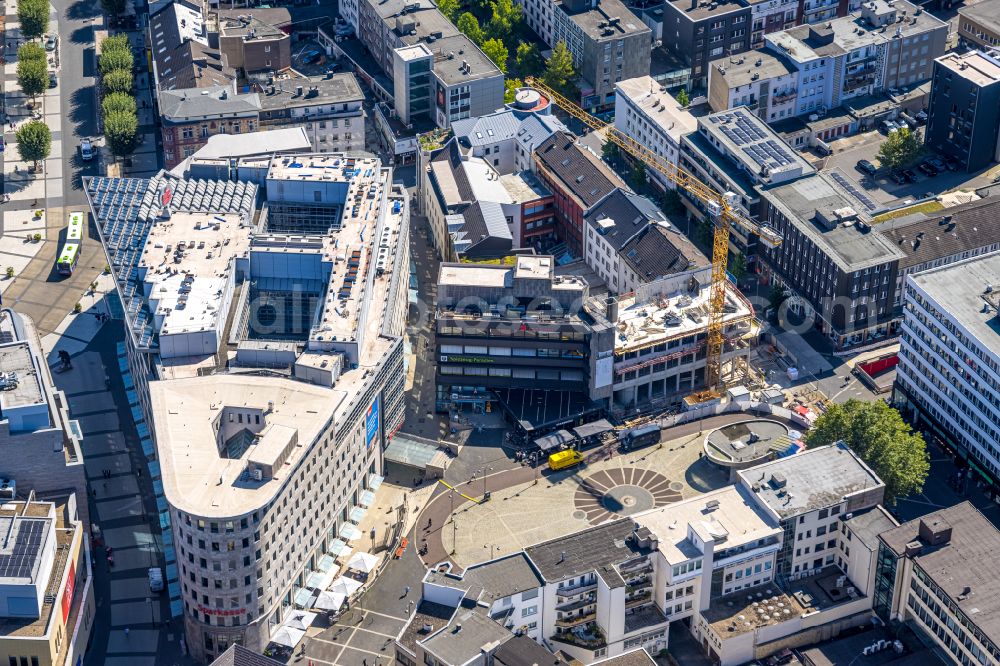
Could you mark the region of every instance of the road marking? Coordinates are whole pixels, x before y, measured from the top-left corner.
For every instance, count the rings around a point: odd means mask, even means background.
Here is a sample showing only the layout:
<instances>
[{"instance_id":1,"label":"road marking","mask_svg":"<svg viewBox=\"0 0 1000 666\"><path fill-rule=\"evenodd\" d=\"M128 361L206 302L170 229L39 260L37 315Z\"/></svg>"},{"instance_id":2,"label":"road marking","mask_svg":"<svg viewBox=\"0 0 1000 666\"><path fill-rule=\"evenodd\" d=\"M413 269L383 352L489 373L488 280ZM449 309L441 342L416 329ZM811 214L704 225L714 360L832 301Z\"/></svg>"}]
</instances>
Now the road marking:
<instances>
[{"instance_id":1,"label":"road marking","mask_svg":"<svg viewBox=\"0 0 1000 666\"><path fill-rule=\"evenodd\" d=\"M408 622L408 618L400 617L378 612L361 607L360 609L363 613L367 614L369 613L401 622L406 623Z\"/></svg>"},{"instance_id":2,"label":"road marking","mask_svg":"<svg viewBox=\"0 0 1000 666\"><path fill-rule=\"evenodd\" d=\"M395 640L396 636L365 628L360 626L356 626L355 629L380 636L390 639Z\"/></svg>"},{"instance_id":3,"label":"road marking","mask_svg":"<svg viewBox=\"0 0 1000 666\"><path fill-rule=\"evenodd\" d=\"M345 644L343 647L344 651L348 650L348 649L371 655L382 658L386 657L386 652L375 652ZM343 650L339 656L338 654L338 659L343 656Z\"/></svg>"}]
</instances>

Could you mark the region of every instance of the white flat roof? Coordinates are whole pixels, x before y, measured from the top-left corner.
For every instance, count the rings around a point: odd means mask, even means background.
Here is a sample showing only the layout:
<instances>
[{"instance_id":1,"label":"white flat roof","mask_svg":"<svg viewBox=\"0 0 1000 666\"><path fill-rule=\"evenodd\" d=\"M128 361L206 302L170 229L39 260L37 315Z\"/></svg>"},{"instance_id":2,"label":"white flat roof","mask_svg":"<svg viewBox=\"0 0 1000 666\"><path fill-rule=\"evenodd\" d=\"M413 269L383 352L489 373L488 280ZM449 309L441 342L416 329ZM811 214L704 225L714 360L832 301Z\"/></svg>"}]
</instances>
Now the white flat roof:
<instances>
[{"instance_id":1,"label":"white flat roof","mask_svg":"<svg viewBox=\"0 0 1000 666\"><path fill-rule=\"evenodd\" d=\"M760 509L746 490L736 486L727 486L718 490L631 516L635 522L651 530L658 538L658 549L669 563L673 564L686 561L698 556L699 551L689 539L687 534L689 523L702 540L721 539L715 550L730 548L780 534L782 529ZM718 502L717 506L710 510L707 505L711 502Z\"/></svg>"},{"instance_id":2,"label":"white flat roof","mask_svg":"<svg viewBox=\"0 0 1000 666\"><path fill-rule=\"evenodd\" d=\"M346 182L354 180L354 169L360 170L363 176L369 168L377 171L380 164L378 160L373 158L347 158L341 153L316 154L281 156L273 160L267 175L268 180L312 181L321 182Z\"/></svg>"},{"instance_id":3,"label":"white flat roof","mask_svg":"<svg viewBox=\"0 0 1000 666\"><path fill-rule=\"evenodd\" d=\"M640 109L643 113L675 142L679 144L681 137L697 131L697 120L692 113L682 108L672 95L661 89L661 84L649 76L642 76L621 81L616 84L617 91Z\"/></svg>"},{"instance_id":4,"label":"white flat roof","mask_svg":"<svg viewBox=\"0 0 1000 666\"><path fill-rule=\"evenodd\" d=\"M176 212L168 219L159 220L151 226L138 266L146 286L150 310L159 322L159 335L166 335L220 329L228 313L220 311L221 293L228 283L233 258L244 255L249 247L251 234L249 226L242 224L240 215L232 213L225 214Z\"/></svg>"},{"instance_id":5,"label":"white flat roof","mask_svg":"<svg viewBox=\"0 0 1000 666\"><path fill-rule=\"evenodd\" d=\"M229 517L254 511L272 499L345 398L345 392L284 378L237 374L222 374L210 376L149 382L150 400L157 436L157 447L165 493L170 504L180 510L204 517ZM249 447L238 460L220 456L213 424L226 407L267 410L270 402L274 410L264 415L264 428L259 443ZM271 480L256 483L245 474L248 459L274 454L269 449L282 445L293 430L298 433L298 444Z\"/></svg>"}]
</instances>

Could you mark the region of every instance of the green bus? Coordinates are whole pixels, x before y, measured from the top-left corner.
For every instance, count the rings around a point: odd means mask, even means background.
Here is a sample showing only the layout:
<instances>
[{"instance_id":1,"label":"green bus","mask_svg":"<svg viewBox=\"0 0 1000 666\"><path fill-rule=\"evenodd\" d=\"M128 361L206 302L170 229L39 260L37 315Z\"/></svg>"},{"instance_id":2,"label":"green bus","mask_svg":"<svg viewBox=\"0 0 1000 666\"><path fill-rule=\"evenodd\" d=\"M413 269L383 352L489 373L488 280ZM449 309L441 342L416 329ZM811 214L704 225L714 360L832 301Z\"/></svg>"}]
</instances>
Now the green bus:
<instances>
[{"instance_id":1,"label":"green bus","mask_svg":"<svg viewBox=\"0 0 1000 666\"><path fill-rule=\"evenodd\" d=\"M67 229L66 238L58 256L57 263L58 272L63 275L71 275L78 262L83 236L83 230L86 214L82 212L71 212L69 216L69 223Z\"/></svg>"}]
</instances>

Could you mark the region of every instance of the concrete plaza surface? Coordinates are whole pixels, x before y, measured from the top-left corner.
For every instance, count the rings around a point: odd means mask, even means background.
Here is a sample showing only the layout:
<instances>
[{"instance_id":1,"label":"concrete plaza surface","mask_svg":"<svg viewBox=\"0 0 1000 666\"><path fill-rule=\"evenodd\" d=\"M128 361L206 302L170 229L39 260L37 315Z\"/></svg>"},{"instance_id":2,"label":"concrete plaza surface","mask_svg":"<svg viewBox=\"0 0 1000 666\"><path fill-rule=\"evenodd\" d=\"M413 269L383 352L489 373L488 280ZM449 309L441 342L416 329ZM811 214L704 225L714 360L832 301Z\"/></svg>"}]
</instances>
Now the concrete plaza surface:
<instances>
[{"instance_id":1,"label":"concrete plaza surface","mask_svg":"<svg viewBox=\"0 0 1000 666\"><path fill-rule=\"evenodd\" d=\"M453 561L463 568L541 542L554 539L606 520L710 491L727 484L728 474L712 466L699 456L703 436L696 432L627 454L596 452L588 452L591 458L586 465L565 471L531 470L533 478L491 493L490 501L479 504L465 502L455 512L452 523L432 527L440 534L444 546L450 551L454 542ZM461 491L476 498L482 495L482 479L465 484ZM591 507L600 507L603 499L605 505L620 505L619 512L591 511ZM450 492L444 502L450 504ZM652 502L653 495L662 499Z\"/></svg>"}]
</instances>

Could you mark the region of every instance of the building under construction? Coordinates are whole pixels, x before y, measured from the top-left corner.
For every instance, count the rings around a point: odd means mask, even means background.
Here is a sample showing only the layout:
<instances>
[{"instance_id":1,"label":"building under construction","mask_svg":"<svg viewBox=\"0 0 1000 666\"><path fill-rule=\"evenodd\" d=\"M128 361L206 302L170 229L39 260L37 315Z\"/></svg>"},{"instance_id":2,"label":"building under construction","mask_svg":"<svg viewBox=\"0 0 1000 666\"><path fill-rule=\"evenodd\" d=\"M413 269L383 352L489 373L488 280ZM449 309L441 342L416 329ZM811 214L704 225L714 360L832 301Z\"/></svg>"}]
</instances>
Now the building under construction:
<instances>
[{"instance_id":1,"label":"building under construction","mask_svg":"<svg viewBox=\"0 0 1000 666\"><path fill-rule=\"evenodd\" d=\"M608 316L617 328L614 349L613 407L617 410L647 406L669 406L689 394L705 387L711 268L706 268L670 276L641 286L638 290L608 304ZM753 338L757 333L752 306L735 287L727 285L723 322L726 342L723 350L722 371L723 385L742 382L748 373L750 352Z\"/></svg>"}]
</instances>

